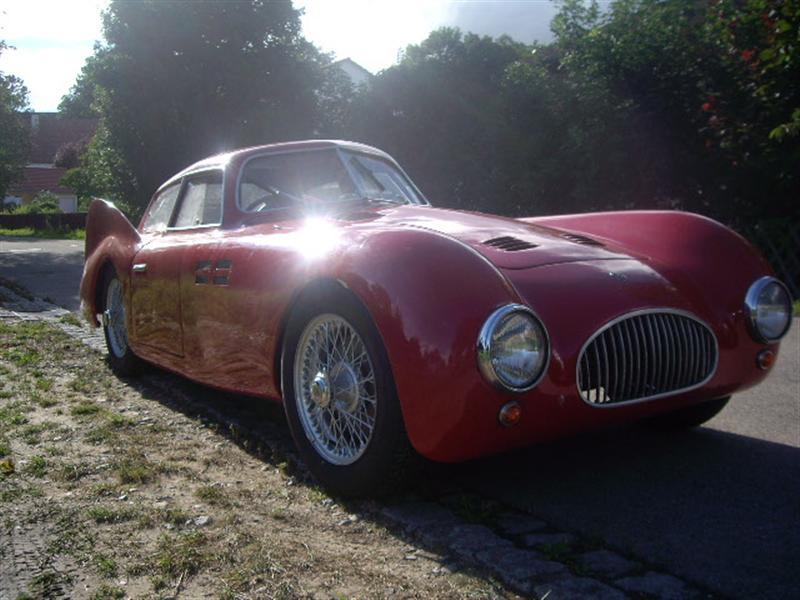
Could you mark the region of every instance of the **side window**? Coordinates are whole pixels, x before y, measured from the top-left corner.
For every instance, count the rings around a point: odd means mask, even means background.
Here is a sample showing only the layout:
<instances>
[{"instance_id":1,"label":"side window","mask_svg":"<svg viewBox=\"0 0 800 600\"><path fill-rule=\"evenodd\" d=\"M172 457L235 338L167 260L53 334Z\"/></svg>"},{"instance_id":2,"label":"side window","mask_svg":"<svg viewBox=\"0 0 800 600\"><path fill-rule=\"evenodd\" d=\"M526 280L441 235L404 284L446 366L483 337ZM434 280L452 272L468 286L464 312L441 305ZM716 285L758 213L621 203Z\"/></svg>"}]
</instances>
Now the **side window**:
<instances>
[{"instance_id":1,"label":"side window","mask_svg":"<svg viewBox=\"0 0 800 600\"><path fill-rule=\"evenodd\" d=\"M160 192L153 202L146 216L144 217L142 229L146 232L152 232L163 231L167 228L177 200L181 186L180 181L166 188Z\"/></svg>"},{"instance_id":2,"label":"side window","mask_svg":"<svg viewBox=\"0 0 800 600\"><path fill-rule=\"evenodd\" d=\"M179 211L173 226L177 228L184 227L191 227L205 225L215 225L221 223L222 213L222 171L216 171L193 176L187 178L183 195L181 201Z\"/></svg>"}]
</instances>

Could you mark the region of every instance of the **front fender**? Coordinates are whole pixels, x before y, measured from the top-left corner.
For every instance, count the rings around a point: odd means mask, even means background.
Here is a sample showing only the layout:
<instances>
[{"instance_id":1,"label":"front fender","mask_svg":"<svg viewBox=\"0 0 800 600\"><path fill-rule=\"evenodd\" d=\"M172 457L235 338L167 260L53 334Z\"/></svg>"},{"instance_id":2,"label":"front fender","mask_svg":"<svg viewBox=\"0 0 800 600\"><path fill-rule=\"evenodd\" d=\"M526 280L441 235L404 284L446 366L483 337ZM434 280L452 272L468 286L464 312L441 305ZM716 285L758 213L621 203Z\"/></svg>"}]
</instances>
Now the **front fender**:
<instances>
[{"instance_id":1,"label":"front fender","mask_svg":"<svg viewBox=\"0 0 800 600\"><path fill-rule=\"evenodd\" d=\"M368 309L383 339L391 364L409 439L417 451L429 458L442 461L457 460L468 454L474 440L468 438L476 428L468 425L476 420L483 422L492 435L501 434L503 429L497 421L497 411L509 397L488 385L477 370L476 345L479 330L492 311L503 304L520 301L517 293L502 274L484 258L465 245L442 234L424 230L405 229L372 234L342 257L335 277L357 295Z\"/></svg>"},{"instance_id":2,"label":"front fender","mask_svg":"<svg viewBox=\"0 0 800 600\"><path fill-rule=\"evenodd\" d=\"M670 281L683 293L691 297L692 301L703 306L710 312L722 313L738 320L744 318L744 298L749 287L756 279L765 275L774 275L773 270L757 249L740 235L712 219L695 214L677 211L623 211L520 219L527 222L590 235L606 243L609 248L622 251L650 265Z\"/></svg>"}]
</instances>

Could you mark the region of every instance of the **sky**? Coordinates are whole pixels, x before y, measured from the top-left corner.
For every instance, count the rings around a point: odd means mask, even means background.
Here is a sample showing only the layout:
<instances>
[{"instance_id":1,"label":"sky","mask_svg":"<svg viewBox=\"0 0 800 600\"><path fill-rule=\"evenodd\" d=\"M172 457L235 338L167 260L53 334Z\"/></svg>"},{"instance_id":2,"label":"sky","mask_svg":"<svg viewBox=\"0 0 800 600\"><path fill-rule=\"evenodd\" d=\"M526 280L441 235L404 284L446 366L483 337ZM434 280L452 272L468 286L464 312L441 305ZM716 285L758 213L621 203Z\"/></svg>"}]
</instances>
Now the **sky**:
<instances>
[{"instance_id":1,"label":"sky","mask_svg":"<svg viewBox=\"0 0 800 600\"><path fill-rule=\"evenodd\" d=\"M441 26L456 26L466 31L495 36L507 34L522 42L550 41L549 23L557 8L550 0L295 0L295 6L304 9L303 34L324 51L333 53L337 59L350 58L374 73L395 64L399 53L406 45L423 41L431 30ZM92 52L95 41L101 39L101 12L108 0L0 0L0 39L15 47L0 54L0 71L21 77L30 91L30 107L39 112L55 111L61 98L73 84L85 60Z\"/></svg>"}]
</instances>

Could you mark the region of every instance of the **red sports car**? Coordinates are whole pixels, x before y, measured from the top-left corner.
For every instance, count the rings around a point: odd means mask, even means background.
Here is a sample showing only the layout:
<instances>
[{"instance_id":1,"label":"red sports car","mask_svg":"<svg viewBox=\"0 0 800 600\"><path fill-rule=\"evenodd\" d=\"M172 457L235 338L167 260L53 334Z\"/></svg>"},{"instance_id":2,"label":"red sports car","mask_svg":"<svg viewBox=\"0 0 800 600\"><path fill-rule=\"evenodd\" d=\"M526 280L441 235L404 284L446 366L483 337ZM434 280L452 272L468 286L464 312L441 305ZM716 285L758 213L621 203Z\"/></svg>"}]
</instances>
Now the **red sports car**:
<instances>
[{"instance_id":1,"label":"red sports car","mask_svg":"<svg viewBox=\"0 0 800 600\"><path fill-rule=\"evenodd\" d=\"M791 296L758 252L739 235L706 217L674 211L621 212L515 219L432 207L395 161L380 150L351 142L311 141L243 149L198 162L168 180L156 192L137 229L110 203L95 200L89 211L81 295L87 319L104 327L111 366L122 375L132 374L142 359L217 388L282 401L294 440L309 467L322 483L343 494L373 493L405 472L404 466L418 454L437 461L460 461L615 423L644 419L662 426L694 426L708 420L724 406L731 394L760 382L769 371L791 322Z\"/></svg>"}]
</instances>

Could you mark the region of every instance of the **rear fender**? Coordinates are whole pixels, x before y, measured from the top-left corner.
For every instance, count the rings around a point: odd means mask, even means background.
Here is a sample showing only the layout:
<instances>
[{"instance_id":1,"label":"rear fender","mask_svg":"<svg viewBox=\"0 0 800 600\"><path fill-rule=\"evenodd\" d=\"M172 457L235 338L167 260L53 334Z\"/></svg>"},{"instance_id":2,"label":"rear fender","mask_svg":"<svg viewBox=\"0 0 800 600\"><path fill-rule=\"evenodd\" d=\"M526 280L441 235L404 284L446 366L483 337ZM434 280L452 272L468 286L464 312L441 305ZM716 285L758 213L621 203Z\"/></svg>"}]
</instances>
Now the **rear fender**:
<instances>
[{"instance_id":1,"label":"rear fender","mask_svg":"<svg viewBox=\"0 0 800 600\"><path fill-rule=\"evenodd\" d=\"M95 327L99 325L97 315L100 311L97 288L103 270L110 265L115 269L123 284L127 296L129 289L129 274L133 257L143 243L139 233L121 211L115 207L113 203L96 198L91 204L87 215L84 270L80 288L81 310L88 322Z\"/></svg>"}]
</instances>

